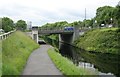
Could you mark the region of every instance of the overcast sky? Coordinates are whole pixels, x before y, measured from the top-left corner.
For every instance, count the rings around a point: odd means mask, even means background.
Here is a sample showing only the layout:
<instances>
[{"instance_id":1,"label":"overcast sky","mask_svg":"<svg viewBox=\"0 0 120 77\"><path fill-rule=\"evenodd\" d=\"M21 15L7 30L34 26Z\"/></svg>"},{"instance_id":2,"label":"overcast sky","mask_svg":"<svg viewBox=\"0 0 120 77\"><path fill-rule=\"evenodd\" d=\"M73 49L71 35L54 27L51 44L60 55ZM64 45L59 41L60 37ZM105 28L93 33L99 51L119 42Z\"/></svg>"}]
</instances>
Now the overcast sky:
<instances>
[{"instance_id":1,"label":"overcast sky","mask_svg":"<svg viewBox=\"0 0 120 77\"><path fill-rule=\"evenodd\" d=\"M99 7L107 5L113 6L113 7L117 5L120 0L0 0L0 17L8 17L15 21L16 22L18 20L22 19L26 21L31 21L33 26L40 26L47 23L51 23L59 21L67 21L69 22L80 21L78 20L82 21L85 17L85 7L86 9L86 18L89 19L94 17L96 12L96 9Z\"/></svg>"}]
</instances>

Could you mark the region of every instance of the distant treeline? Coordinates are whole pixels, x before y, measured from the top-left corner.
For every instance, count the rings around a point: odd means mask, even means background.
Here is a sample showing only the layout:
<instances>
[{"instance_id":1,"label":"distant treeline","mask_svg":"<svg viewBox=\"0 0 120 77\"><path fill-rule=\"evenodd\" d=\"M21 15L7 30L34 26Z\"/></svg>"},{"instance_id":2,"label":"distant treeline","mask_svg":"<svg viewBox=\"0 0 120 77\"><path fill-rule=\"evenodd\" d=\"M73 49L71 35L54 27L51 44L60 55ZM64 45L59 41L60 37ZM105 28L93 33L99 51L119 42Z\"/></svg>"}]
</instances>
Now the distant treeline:
<instances>
[{"instance_id":1,"label":"distant treeline","mask_svg":"<svg viewBox=\"0 0 120 77\"><path fill-rule=\"evenodd\" d=\"M96 16L93 18L89 19L85 19L82 21L76 21L72 23L68 23L67 21L58 22L52 23L48 23L42 26L42 28L47 28L52 29L57 27L68 26L79 26L80 28L87 27L93 28L100 27L110 27L108 26L112 25L112 27L120 27L120 6L118 5L114 6L116 7L108 6L99 7L96 11Z\"/></svg>"},{"instance_id":2,"label":"distant treeline","mask_svg":"<svg viewBox=\"0 0 120 77\"><path fill-rule=\"evenodd\" d=\"M2 19L2 27L1 28L6 32L8 32L14 29L25 30L27 26L26 21L22 20L18 20L16 23L11 19L7 17L0 18Z\"/></svg>"}]
</instances>

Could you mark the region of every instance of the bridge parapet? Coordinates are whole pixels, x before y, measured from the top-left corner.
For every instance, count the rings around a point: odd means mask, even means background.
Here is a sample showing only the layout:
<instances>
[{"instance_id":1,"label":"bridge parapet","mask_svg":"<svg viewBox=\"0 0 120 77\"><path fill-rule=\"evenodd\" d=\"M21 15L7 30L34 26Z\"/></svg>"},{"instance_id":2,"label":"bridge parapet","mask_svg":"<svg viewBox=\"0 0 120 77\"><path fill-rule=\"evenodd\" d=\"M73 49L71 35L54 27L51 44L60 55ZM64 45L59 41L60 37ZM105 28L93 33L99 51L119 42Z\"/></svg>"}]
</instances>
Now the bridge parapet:
<instances>
[{"instance_id":1,"label":"bridge parapet","mask_svg":"<svg viewBox=\"0 0 120 77\"><path fill-rule=\"evenodd\" d=\"M76 33L88 31L90 29L88 28L79 28L78 26L76 27L77 26L70 28L72 27L67 27L65 26L63 27L52 28L46 27L42 27L38 29L38 34L58 34L67 33L71 33L76 32Z\"/></svg>"},{"instance_id":2,"label":"bridge parapet","mask_svg":"<svg viewBox=\"0 0 120 77\"><path fill-rule=\"evenodd\" d=\"M64 30L64 27L57 27L53 28L49 27L41 27L38 29L42 31L49 30Z\"/></svg>"},{"instance_id":3,"label":"bridge parapet","mask_svg":"<svg viewBox=\"0 0 120 77\"><path fill-rule=\"evenodd\" d=\"M60 27L56 28L52 28L54 29L48 28L39 28L38 33L41 34L56 34L69 33L73 33L74 32L74 28L73 30L65 30L65 28L63 27Z\"/></svg>"}]
</instances>

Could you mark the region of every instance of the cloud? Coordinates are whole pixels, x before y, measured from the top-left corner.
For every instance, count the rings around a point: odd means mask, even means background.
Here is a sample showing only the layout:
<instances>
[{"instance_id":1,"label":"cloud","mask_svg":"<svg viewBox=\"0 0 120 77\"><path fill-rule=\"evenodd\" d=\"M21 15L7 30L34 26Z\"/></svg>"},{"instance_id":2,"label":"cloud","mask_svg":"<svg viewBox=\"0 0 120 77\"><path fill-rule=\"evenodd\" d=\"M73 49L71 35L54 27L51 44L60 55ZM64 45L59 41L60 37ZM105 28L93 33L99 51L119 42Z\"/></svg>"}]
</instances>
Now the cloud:
<instances>
[{"instance_id":1,"label":"cloud","mask_svg":"<svg viewBox=\"0 0 120 77\"><path fill-rule=\"evenodd\" d=\"M88 0L90 1L86 0L0 0L0 17L4 17L6 16L11 18L15 21L20 20L18 19L22 19L28 21L32 21L33 25L40 25L38 26L45 24L45 23L61 21L66 21L71 22L75 21L82 20L85 18L85 9L86 7L87 15L87 19L93 18L95 16L96 10L98 7L108 5L112 6L116 6L118 4L119 0Z\"/></svg>"}]
</instances>

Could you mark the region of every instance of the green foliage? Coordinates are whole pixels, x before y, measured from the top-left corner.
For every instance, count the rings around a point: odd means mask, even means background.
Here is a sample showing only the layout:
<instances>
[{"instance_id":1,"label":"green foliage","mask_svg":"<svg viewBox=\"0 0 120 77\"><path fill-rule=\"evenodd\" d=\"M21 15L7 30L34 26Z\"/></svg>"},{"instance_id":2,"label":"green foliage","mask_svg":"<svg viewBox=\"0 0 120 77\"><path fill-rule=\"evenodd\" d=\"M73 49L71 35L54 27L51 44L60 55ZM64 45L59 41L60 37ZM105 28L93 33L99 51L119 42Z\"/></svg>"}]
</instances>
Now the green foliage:
<instances>
[{"instance_id":1,"label":"green foliage","mask_svg":"<svg viewBox=\"0 0 120 77\"><path fill-rule=\"evenodd\" d=\"M81 24L82 27L90 27L91 25L91 28L93 24L92 20L88 20L90 19L86 20L83 20L83 22Z\"/></svg>"},{"instance_id":2,"label":"green foliage","mask_svg":"<svg viewBox=\"0 0 120 77\"><path fill-rule=\"evenodd\" d=\"M114 8L110 6L102 6L104 7L100 7L97 9L96 18L96 19L102 22L104 21L105 22L109 20L110 20L111 16L112 18ZM104 22L104 24L105 24L105 23Z\"/></svg>"},{"instance_id":3,"label":"green foliage","mask_svg":"<svg viewBox=\"0 0 120 77\"><path fill-rule=\"evenodd\" d=\"M8 32L14 29L15 27L20 30L25 30L27 26L26 22L23 20L18 20L16 24L13 22L13 20L7 17L3 17L2 20L2 29L6 32Z\"/></svg>"},{"instance_id":4,"label":"green foliage","mask_svg":"<svg viewBox=\"0 0 120 77\"><path fill-rule=\"evenodd\" d=\"M75 27L73 26L83 27L81 24L83 23L80 21L76 21L72 23L69 23L65 21L60 21L62 22L49 23L46 24L39 28L44 29L52 30L55 29L60 29L64 30L64 27L70 26Z\"/></svg>"},{"instance_id":5,"label":"green foliage","mask_svg":"<svg viewBox=\"0 0 120 77\"><path fill-rule=\"evenodd\" d=\"M41 27L43 29L47 29L45 28L52 30L50 29L54 29L67 25L69 23L65 21L63 21L61 22L49 23L46 24Z\"/></svg>"},{"instance_id":6,"label":"green foliage","mask_svg":"<svg viewBox=\"0 0 120 77\"><path fill-rule=\"evenodd\" d=\"M115 11L114 10L115 17L116 21L115 19L117 26L118 24L119 29L120 27L120 5L117 5Z\"/></svg>"},{"instance_id":7,"label":"green foliage","mask_svg":"<svg viewBox=\"0 0 120 77\"><path fill-rule=\"evenodd\" d=\"M14 29L14 25L13 20L7 17L3 17L2 20L2 29L6 32L8 32Z\"/></svg>"},{"instance_id":8,"label":"green foliage","mask_svg":"<svg viewBox=\"0 0 120 77\"><path fill-rule=\"evenodd\" d=\"M98 52L107 53L120 54L119 49L120 51L120 46L118 42L119 41L120 41L119 39L120 35L120 30L117 28L104 28L106 29L102 29L92 30L86 33L82 36L76 41L75 42L76 46L79 47L80 47L89 51L94 51Z\"/></svg>"},{"instance_id":9,"label":"green foliage","mask_svg":"<svg viewBox=\"0 0 120 77\"><path fill-rule=\"evenodd\" d=\"M3 40L2 47L2 62L3 62L2 66L3 64L2 69L2 74L5 75L21 75L22 72L28 58L31 52L35 49L39 47L39 45L35 43L32 39L28 37L24 34L21 32L18 31L12 34L7 39Z\"/></svg>"},{"instance_id":10,"label":"green foliage","mask_svg":"<svg viewBox=\"0 0 120 77\"><path fill-rule=\"evenodd\" d=\"M69 60L69 59L62 56L58 53L58 50L56 53L55 49L50 49L49 48L48 53L50 57L57 67L62 73L68 77L72 77L76 76L81 77L84 75L84 77L87 77L87 75L96 75L97 74L97 70L96 72L93 72L88 69L83 68L79 67L77 67L77 66L73 64L73 62Z\"/></svg>"},{"instance_id":11,"label":"green foliage","mask_svg":"<svg viewBox=\"0 0 120 77\"><path fill-rule=\"evenodd\" d=\"M23 20L18 20L16 24L16 28L19 30L25 30L27 26L26 22Z\"/></svg>"},{"instance_id":12,"label":"green foliage","mask_svg":"<svg viewBox=\"0 0 120 77\"><path fill-rule=\"evenodd\" d=\"M2 74L2 41L0 39L0 77Z\"/></svg>"},{"instance_id":13,"label":"green foliage","mask_svg":"<svg viewBox=\"0 0 120 77\"><path fill-rule=\"evenodd\" d=\"M41 36L41 38L45 40L45 41L53 46L58 48L59 46L58 47L59 39L59 38L57 34L51 34L53 35L49 35Z\"/></svg>"},{"instance_id":14,"label":"green foliage","mask_svg":"<svg viewBox=\"0 0 120 77\"><path fill-rule=\"evenodd\" d=\"M59 35L53 34L51 35L50 35L47 37L57 41L58 40L59 42Z\"/></svg>"},{"instance_id":15,"label":"green foliage","mask_svg":"<svg viewBox=\"0 0 120 77\"><path fill-rule=\"evenodd\" d=\"M102 6L104 7L99 7L97 10L95 20L97 20L97 25L101 26L101 24L105 24L105 25L109 24L113 24L114 27L118 27L120 22L119 23L120 19L119 21L120 17L120 6L113 7L109 6ZM111 19L112 17L112 21Z\"/></svg>"}]
</instances>

